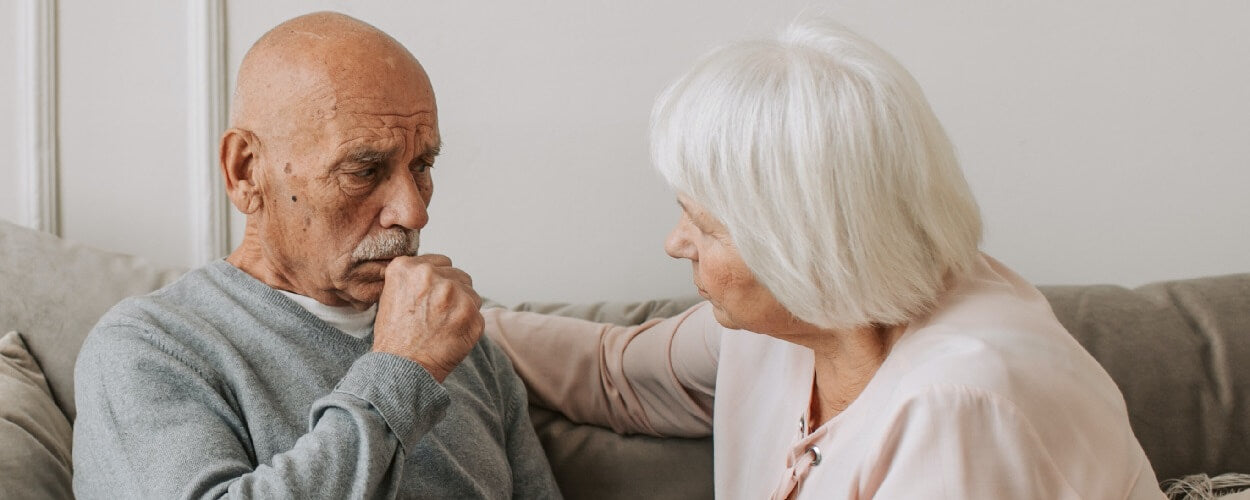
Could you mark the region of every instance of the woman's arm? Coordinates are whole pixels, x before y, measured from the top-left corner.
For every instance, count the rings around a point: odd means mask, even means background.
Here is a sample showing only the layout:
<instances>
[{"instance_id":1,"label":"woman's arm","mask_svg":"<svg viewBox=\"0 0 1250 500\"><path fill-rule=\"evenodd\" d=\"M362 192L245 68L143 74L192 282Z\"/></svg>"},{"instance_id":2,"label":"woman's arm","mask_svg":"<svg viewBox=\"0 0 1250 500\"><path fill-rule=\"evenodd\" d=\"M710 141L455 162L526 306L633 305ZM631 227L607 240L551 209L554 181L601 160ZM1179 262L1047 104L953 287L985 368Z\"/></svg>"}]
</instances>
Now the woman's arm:
<instances>
[{"instance_id":1,"label":"woman's arm","mask_svg":"<svg viewBox=\"0 0 1250 500\"><path fill-rule=\"evenodd\" d=\"M705 301L674 317L629 327L591 322L579 319L497 309L485 309L486 334L506 352L529 390L531 400L538 404L561 412L574 421L601 425L622 433L642 433L660 436L698 437L710 435L718 353L722 329L712 315L710 306Z\"/></svg>"}]
</instances>

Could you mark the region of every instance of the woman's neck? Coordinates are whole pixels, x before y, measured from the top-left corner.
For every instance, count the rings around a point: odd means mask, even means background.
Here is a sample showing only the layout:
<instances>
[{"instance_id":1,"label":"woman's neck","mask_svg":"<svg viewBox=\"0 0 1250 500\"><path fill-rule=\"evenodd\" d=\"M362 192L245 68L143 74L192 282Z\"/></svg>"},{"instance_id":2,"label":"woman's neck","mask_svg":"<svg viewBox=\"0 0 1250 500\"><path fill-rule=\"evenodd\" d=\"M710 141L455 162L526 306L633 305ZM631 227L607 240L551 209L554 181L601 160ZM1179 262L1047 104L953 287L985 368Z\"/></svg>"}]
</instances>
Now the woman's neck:
<instances>
[{"instance_id":1,"label":"woman's neck","mask_svg":"<svg viewBox=\"0 0 1250 500\"><path fill-rule=\"evenodd\" d=\"M904 330L904 326L884 327L871 326L851 331L822 330L811 335L796 336L787 339L812 349L815 354L815 370L810 407L810 428L815 428L842 413L865 389Z\"/></svg>"}]
</instances>

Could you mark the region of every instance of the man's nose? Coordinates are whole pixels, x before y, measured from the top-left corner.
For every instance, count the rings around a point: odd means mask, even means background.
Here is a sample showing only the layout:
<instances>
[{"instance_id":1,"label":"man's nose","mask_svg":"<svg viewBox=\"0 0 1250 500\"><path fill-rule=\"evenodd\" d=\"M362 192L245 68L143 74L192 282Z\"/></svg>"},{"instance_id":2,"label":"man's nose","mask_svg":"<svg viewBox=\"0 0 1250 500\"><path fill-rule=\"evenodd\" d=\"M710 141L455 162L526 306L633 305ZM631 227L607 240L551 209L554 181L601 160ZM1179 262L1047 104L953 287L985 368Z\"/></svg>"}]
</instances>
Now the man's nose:
<instances>
[{"instance_id":1,"label":"man's nose","mask_svg":"<svg viewBox=\"0 0 1250 500\"><path fill-rule=\"evenodd\" d=\"M390 177L388 183L385 204L380 217L380 224L385 228L398 226L411 230L421 229L428 224L427 200L423 197L412 172L405 168Z\"/></svg>"}]
</instances>

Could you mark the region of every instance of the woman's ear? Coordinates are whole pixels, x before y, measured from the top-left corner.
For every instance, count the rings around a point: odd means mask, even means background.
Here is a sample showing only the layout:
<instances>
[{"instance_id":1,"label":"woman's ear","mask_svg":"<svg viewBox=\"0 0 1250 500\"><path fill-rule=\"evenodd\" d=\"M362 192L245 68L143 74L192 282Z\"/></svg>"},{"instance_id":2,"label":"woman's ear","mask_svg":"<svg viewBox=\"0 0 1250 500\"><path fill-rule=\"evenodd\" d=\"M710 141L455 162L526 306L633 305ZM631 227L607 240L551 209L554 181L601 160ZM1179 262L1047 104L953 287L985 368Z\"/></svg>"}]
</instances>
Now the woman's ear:
<instances>
[{"instance_id":1,"label":"woman's ear","mask_svg":"<svg viewBox=\"0 0 1250 500\"><path fill-rule=\"evenodd\" d=\"M235 207L244 214L253 214L262 207L261 187L258 183L261 172L258 154L260 147L257 137L249 131L232 127L223 134L220 146L220 165L225 179L227 194Z\"/></svg>"}]
</instances>

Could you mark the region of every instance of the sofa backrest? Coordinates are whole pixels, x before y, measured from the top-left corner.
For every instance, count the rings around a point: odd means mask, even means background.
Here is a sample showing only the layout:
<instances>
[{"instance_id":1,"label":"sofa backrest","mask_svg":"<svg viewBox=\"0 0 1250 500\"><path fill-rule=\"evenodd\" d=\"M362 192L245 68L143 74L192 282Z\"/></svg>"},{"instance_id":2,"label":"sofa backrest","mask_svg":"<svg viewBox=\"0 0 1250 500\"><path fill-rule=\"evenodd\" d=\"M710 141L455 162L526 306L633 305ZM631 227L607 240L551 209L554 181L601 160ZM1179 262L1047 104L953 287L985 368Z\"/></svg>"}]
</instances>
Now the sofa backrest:
<instances>
[{"instance_id":1,"label":"sofa backrest","mask_svg":"<svg viewBox=\"0 0 1250 500\"><path fill-rule=\"evenodd\" d=\"M1201 472L1213 475L1228 472L1250 472L1250 274L1231 275L1156 283L1133 289L1106 285L1084 286L1041 286L1059 320L1111 375L1125 397L1133 429L1161 480Z\"/></svg>"},{"instance_id":2,"label":"sofa backrest","mask_svg":"<svg viewBox=\"0 0 1250 500\"><path fill-rule=\"evenodd\" d=\"M1106 285L1041 287L1060 321L1105 368L1123 391L1134 429L1161 480L1196 473L1250 472L1250 274L1232 275L1157 283L1133 289ZM124 297L150 292L177 278L184 270L155 266L139 258L90 248L0 220L0 332L19 330L45 373L58 406L73 420L73 363L87 333L104 312ZM555 415L536 410L536 422L562 486L571 492L580 489L593 493L606 479L621 484L653 485L658 473L689 479L704 478L710 495L711 440L673 440L664 448L674 452L674 462L657 456L658 443L650 438L614 436L609 431L572 424ZM636 324L650 318L671 316L700 300L696 297L635 303L557 304L522 304L518 308L621 324ZM608 463L621 468L618 472L602 470ZM626 456L637 456L632 466Z\"/></svg>"},{"instance_id":3,"label":"sofa backrest","mask_svg":"<svg viewBox=\"0 0 1250 500\"><path fill-rule=\"evenodd\" d=\"M140 258L99 250L0 220L0 333L15 330L21 333L29 350L41 366L57 404L72 422L76 413L73 395L73 364L86 335L104 313L123 298L152 291L180 276L183 270L158 268Z\"/></svg>"}]
</instances>

